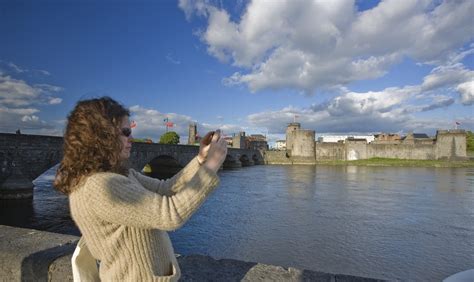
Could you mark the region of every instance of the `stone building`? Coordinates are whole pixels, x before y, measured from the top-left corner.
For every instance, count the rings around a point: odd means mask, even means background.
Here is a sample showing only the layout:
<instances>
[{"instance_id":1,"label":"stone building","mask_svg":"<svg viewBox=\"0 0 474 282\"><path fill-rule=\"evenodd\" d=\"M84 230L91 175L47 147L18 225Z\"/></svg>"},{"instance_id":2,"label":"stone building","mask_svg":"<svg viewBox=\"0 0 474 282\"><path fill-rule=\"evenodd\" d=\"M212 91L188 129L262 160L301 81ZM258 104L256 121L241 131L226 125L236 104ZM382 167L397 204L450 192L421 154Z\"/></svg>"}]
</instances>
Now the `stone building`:
<instances>
[{"instance_id":1,"label":"stone building","mask_svg":"<svg viewBox=\"0 0 474 282\"><path fill-rule=\"evenodd\" d=\"M376 134L374 135L375 139L374 141L377 142L388 142L397 141L401 140L401 136L399 134L387 133L379 133L381 134Z\"/></svg>"},{"instance_id":2,"label":"stone building","mask_svg":"<svg viewBox=\"0 0 474 282\"><path fill-rule=\"evenodd\" d=\"M277 140L275 143L275 149L278 150L286 150L286 140Z\"/></svg>"},{"instance_id":3,"label":"stone building","mask_svg":"<svg viewBox=\"0 0 474 282\"><path fill-rule=\"evenodd\" d=\"M246 145L245 138L245 132L239 132L238 134L234 134L233 136L232 143L232 147L235 148L241 149L245 149Z\"/></svg>"},{"instance_id":4,"label":"stone building","mask_svg":"<svg viewBox=\"0 0 474 282\"><path fill-rule=\"evenodd\" d=\"M314 158L315 154L315 131L302 129L300 123L289 123L286 132L286 151L289 156L295 157L310 158Z\"/></svg>"},{"instance_id":5,"label":"stone building","mask_svg":"<svg viewBox=\"0 0 474 282\"><path fill-rule=\"evenodd\" d=\"M266 137L260 134L252 134L246 138L246 147L247 149L260 150L268 150L268 144L266 140Z\"/></svg>"},{"instance_id":6,"label":"stone building","mask_svg":"<svg viewBox=\"0 0 474 282\"><path fill-rule=\"evenodd\" d=\"M197 125L194 123L189 125L188 141L188 145L193 145L195 144L197 140L196 141L197 133Z\"/></svg>"}]
</instances>

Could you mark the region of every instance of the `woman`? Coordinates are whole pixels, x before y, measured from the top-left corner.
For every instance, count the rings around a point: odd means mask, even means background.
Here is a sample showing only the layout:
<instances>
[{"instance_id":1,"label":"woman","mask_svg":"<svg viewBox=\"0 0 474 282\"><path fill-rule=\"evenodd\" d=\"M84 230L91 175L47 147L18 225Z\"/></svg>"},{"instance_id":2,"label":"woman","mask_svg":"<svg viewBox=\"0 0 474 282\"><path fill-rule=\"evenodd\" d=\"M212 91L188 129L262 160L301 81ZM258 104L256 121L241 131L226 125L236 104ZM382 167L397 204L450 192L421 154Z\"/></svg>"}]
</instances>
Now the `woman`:
<instances>
[{"instance_id":1,"label":"woman","mask_svg":"<svg viewBox=\"0 0 474 282\"><path fill-rule=\"evenodd\" d=\"M100 260L100 279L106 281L176 281L180 276L180 270L169 238L166 232L181 227L199 207L219 183L216 173L224 161L227 151L226 144L219 131L208 133L202 140L198 156L170 180L162 181L147 177L132 169L127 170L124 164L130 155L132 135L129 120L129 111L111 98L104 97L79 102L69 116L64 139L64 156L57 173L54 185L60 191L69 195L71 215L81 232L84 240L93 257Z\"/></svg>"}]
</instances>

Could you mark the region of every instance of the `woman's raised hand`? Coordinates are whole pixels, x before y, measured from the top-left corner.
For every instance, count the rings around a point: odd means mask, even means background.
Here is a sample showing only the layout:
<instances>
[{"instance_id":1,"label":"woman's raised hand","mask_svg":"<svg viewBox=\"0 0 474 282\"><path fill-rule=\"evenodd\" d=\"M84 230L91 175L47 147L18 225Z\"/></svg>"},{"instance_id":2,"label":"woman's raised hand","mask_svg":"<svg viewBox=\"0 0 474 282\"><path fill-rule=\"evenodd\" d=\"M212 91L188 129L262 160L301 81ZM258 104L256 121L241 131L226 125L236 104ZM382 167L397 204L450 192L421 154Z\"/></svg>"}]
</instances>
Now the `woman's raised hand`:
<instances>
[{"instance_id":1,"label":"woman's raised hand","mask_svg":"<svg viewBox=\"0 0 474 282\"><path fill-rule=\"evenodd\" d=\"M220 129L213 132L208 132L202 139L200 143L200 148L199 152L198 159L200 163L204 163L203 165L215 172L217 172L226 158L227 150L227 143L221 135Z\"/></svg>"}]
</instances>

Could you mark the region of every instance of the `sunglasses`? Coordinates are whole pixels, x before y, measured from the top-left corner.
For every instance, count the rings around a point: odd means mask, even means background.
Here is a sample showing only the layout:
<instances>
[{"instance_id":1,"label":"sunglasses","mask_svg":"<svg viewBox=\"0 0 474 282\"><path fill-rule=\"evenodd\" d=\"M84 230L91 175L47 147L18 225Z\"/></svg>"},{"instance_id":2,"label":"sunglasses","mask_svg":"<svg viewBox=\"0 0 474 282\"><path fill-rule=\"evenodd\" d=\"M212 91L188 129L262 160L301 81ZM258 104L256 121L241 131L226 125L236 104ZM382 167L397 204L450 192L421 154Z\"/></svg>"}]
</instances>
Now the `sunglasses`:
<instances>
[{"instance_id":1,"label":"sunglasses","mask_svg":"<svg viewBox=\"0 0 474 282\"><path fill-rule=\"evenodd\" d=\"M121 132L125 137L129 137L130 136L132 132L131 128L123 128L122 127Z\"/></svg>"}]
</instances>

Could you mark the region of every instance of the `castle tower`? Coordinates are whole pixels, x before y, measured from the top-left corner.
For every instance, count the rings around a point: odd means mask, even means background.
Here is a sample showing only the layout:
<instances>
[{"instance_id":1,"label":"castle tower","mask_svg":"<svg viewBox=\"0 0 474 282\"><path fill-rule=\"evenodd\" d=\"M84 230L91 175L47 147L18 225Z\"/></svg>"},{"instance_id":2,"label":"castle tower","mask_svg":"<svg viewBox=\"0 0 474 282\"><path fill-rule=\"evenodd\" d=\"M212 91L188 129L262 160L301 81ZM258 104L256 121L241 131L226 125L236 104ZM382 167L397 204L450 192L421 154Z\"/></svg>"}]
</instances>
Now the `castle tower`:
<instances>
[{"instance_id":1,"label":"castle tower","mask_svg":"<svg viewBox=\"0 0 474 282\"><path fill-rule=\"evenodd\" d=\"M194 124L190 124L189 126L188 143L190 145L194 145L196 143L197 127L195 123Z\"/></svg>"},{"instance_id":2,"label":"castle tower","mask_svg":"<svg viewBox=\"0 0 474 282\"><path fill-rule=\"evenodd\" d=\"M286 134L286 149L290 156L293 149L293 145L296 137L296 133L299 129L300 131L301 124L299 123L293 122L295 123L289 123L287 127Z\"/></svg>"},{"instance_id":3,"label":"castle tower","mask_svg":"<svg viewBox=\"0 0 474 282\"><path fill-rule=\"evenodd\" d=\"M244 149L246 148L245 143L245 132L239 132L239 133L234 135L233 138L233 142L232 147L235 148Z\"/></svg>"},{"instance_id":4,"label":"castle tower","mask_svg":"<svg viewBox=\"0 0 474 282\"><path fill-rule=\"evenodd\" d=\"M465 159L467 158L466 145L466 131L458 129L452 130L438 130L436 136L436 159L446 159L450 160Z\"/></svg>"}]
</instances>

